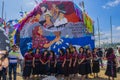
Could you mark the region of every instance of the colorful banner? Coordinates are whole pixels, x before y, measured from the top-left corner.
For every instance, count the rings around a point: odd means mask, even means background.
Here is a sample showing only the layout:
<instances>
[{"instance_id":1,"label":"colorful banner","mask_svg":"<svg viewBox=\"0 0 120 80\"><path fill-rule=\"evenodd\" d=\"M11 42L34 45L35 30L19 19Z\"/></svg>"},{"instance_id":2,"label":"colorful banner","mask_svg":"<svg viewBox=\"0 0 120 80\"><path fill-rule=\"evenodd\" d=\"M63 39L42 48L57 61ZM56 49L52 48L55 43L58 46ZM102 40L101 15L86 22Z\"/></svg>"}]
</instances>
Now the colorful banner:
<instances>
[{"instance_id":1,"label":"colorful banner","mask_svg":"<svg viewBox=\"0 0 120 80\"><path fill-rule=\"evenodd\" d=\"M86 24L87 30L89 33L93 33L93 22L91 18L85 13L83 13L84 22L85 26Z\"/></svg>"}]
</instances>

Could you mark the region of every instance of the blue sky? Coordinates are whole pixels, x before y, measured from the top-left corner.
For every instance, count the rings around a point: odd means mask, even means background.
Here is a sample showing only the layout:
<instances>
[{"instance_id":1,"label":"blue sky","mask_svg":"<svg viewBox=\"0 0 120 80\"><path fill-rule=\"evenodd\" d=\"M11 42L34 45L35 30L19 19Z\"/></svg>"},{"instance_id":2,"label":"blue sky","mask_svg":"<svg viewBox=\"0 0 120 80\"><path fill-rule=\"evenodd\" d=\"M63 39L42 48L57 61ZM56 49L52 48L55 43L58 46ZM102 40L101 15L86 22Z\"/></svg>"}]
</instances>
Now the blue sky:
<instances>
[{"instance_id":1,"label":"blue sky","mask_svg":"<svg viewBox=\"0 0 120 80\"><path fill-rule=\"evenodd\" d=\"M85 6L86 11L88 14L93 20L94 22L95 20L95 31L96 33L98 28L97 23L97 16L99 19L100 29L101 35L102 33L101 37L102 41L101 39L102 44L104 42L108 42L106 41L110 42L110 16L112 17L112 21L113 33L113 42L120 42L120 36L119 38L120 34L120 0L84 0Z\"/></svg>"},{"instance_id":2,"label":"blue sky","mask_svg":"<svg viewBox=\"0 0 120 80\"><path fill-rule=\"evenodd\" d=\"M100 29L101 35L102 33L101 38L101 44L103 40L104 41L109 41L110 43L110 15L112 18L113 34L113 40L114 42L118 42L119 41L120 43L120 36L119 38L120 34L120 0L73 0L74 2L78 4L79 2L84 1L85 7L85 9L87 13L92 19L95 23L94 22L95 30L95 31L97 35L97 28L98 30L97 21L97 16L99 19ZM35 4L34 0L4 0L5 2L5 11L7 20L12 19L16 19L20 18L20 14L19 13L21 9L21 7L23 11L27 11L28 12L32 10L35 6ZM0 6L1 6L2 6L2 0L0 0ZM0 17L1 15L1 7L0 7ZM40 0L36 0L40 2L42 1ZM97 40L97 36L96 35L96 40Z\"/></svg>"}]
</instances>

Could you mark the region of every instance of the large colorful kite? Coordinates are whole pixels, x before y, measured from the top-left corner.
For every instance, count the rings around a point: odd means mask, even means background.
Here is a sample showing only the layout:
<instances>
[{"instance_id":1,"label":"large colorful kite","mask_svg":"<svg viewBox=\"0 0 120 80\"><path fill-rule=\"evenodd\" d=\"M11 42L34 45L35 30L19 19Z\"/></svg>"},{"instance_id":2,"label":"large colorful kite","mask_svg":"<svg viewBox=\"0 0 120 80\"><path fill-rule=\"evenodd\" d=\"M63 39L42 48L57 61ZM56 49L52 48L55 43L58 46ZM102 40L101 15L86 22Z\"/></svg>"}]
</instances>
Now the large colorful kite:
<instances>
[{"instance_id":1,"label":"large colorful kite","mask_svg":"<svg viewBox=\"0 0 120 80\"><path fill-rule=\"evenodd\" d=\"M91 49L94 48L94 44L93 29L93 24L91 18L86 14L72 1L48 1L46 0L39 4L19 22L17 26L15 37L16 40L15 41L20 47L22 54L24 55L27 50L31 48L35 48L33 49L39 48L42 50L46 49L50 49L54 51L57 55L60 48L65 48L72 44L73 45L77 47L78 46L89 46Z\"/></svg>"}]
</instances>

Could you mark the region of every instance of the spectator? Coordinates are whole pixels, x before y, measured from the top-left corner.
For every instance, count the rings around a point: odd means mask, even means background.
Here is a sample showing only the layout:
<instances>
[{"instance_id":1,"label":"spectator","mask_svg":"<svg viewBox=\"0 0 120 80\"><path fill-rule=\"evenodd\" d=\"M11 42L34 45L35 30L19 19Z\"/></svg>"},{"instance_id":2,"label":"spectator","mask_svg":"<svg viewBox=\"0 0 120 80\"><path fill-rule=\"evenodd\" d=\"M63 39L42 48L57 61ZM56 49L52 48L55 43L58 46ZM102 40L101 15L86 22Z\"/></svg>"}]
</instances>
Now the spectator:
<instances>
[{"instance_id":1,"label":"spectator","mask_svg":"<svg viewBox=\"0 0 120 80\"><path fill-rule=\"evenodd\" d=\"M101 48L98 48L97 56L98 54L100 64L103 69L103 61L102 60L103 56L103 52Z\"/></svg>"},{"instance_id":2,"label":"spectator","mask_svg":"<svg viewBox=\"0 0 120 80\"><path fill-rule=\"evenodd\" d=\"M20 66L20 71L22 75L23 72L23 68L24 58L21 53L20 49L17 45L16 47L16 51L19 53L19 57L18 62Z\"/></svg>"},{"instance_id":3,"label":"spectator","mask_svg":"<svg viewBox=\"0 0 120 80\"><path fill-rule=\"evenodd\" d=\"M117 50L115 56L116 54L117 64L118 62L117 72L120 72L120 47L117 47Z\"/></svg>"},{"instance_id":4,"label":"spectator","mask_svg":"<svg viewBox=\"0 0 120 80\"><path fill-rule=\"evenodd\" d=\"M6 53L8 52L5 51L0 51L0 80L1 80L1 76L2 78L2 80L6 80L6 73L8 65L8 58Z\"/></svg>"},{"instance_id":5,"label":"spectator","mask_svg":"<svg viewBox=\"0 0 120 80\"><path fill-rule=\"evenodd\" d=\"M24 64L23 75L24 79L25 79L29 80L34 66L33 61L33 56L34 58L33 53L33 49L29 49L25 54L26 54L24 57Z\"/></svg>"},{"instance_id":6,"label":"spectator","mask_svg":"<svg viewBox=\"0 0 120 80\"><path fill-rule=\"evenodd\" d=\"M108 76L108 80L112 80L109 78L113 78L111 79L114 80L115 77L117 77L116 70L117 65L116 61L116 57L114 53L114 50L111 48L109 48L106 55L107 61L107 68L105 74L106 75Z\"/></svg>"},{"instance_id":7,"label":"spectator","mask_svg":"<svg viewBox=\"0 0 120 80\"><path fill-rule=\"evenodd\" d=\"M12 49L9 54L8 59L9 57L9 80L12 80L12 70L13 72L14 80L16 80L16 76L17 64L19 56L19 54L16 50L16 48L17 48L15 44L14 46L13 44Z\"/></svg>"}]
</instances>

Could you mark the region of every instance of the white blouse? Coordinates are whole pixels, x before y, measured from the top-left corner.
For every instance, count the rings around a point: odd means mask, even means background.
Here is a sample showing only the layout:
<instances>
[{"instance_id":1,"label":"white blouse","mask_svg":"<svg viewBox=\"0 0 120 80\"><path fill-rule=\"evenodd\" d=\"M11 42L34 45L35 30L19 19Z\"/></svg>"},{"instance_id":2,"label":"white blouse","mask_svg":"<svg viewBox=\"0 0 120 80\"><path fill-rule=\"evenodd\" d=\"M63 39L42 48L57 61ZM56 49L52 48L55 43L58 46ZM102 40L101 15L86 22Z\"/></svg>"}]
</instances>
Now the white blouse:
<instances>
[{"instance_id":1,"label":"white blouse","mask_svg":"<svg viewBox=\"0 0 120 80\"><path fill-rule=\"evenodd\" d=\"M57 18L54 24L54 26L59 26L67 23L68 21L65 17L64 18L60 20L61 19Z\"/></svg>"}]
</instances>

